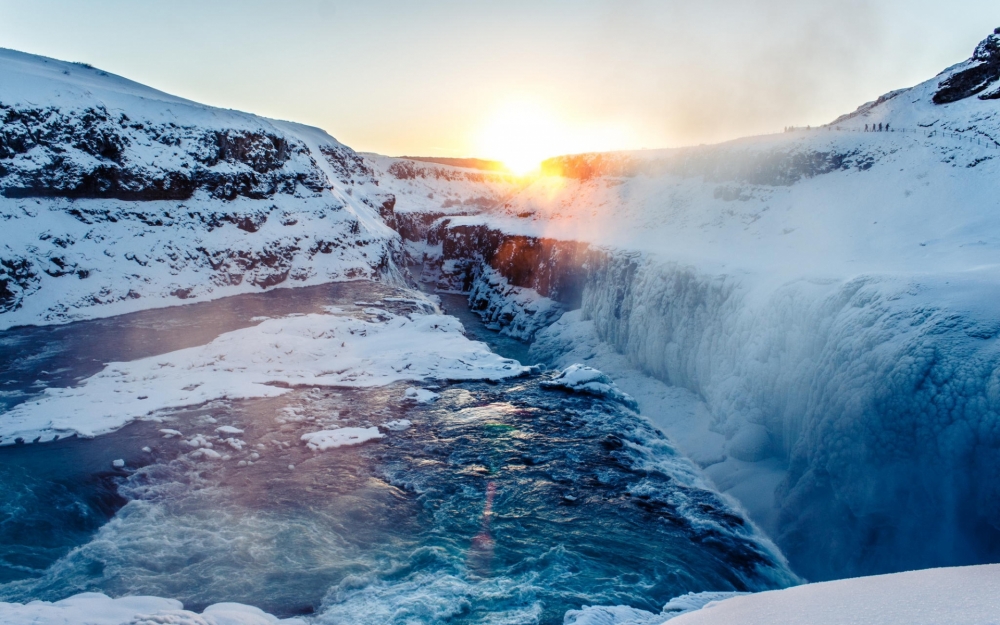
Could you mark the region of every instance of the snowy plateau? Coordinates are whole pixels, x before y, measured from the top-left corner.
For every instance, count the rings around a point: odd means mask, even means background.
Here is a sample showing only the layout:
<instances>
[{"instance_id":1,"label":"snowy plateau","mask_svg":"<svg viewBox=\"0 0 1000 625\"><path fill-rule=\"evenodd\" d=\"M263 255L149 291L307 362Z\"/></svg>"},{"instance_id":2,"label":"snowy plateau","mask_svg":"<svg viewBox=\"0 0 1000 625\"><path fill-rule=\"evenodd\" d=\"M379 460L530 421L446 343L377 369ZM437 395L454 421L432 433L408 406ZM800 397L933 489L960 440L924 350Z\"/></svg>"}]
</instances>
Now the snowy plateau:
<instances>
[{"instance_id":1,"label":"snowy plateau","mask_svg":"<svg viewBox=\"0 0 1000 625\"><path fill-rule=\"evenodd\" d=\"M569 625L650 625L654 623L1000 623L1000 420L1000 33L980 42L972 57L917 86L892 92L826 125L692 148L562 156L530 176L354 152L319 129L203 106L82 65L0 49L0 350L4 354L0 452L25 454L78 441L123 441L142 450L102 458L104 480L120 480L111 516L38 565L3 552L12 577L0 577L0 621L10 623L231 625L358 622L563 622ZM541 596L572 577L628 584L630 570L579 575L580 561L560 547L530 556L540 572L484 573L504 553L499 531L519 501L496 486L499 449L532 443L512 456L520 475L552 462L553 518L578 508L586 522L613 499L668 520L644 534L695 546L691 571L636 577L633 590L565 591L577 604L553 616ZM47 385L31 363L47 361L74 328L176 328L170 310L213 310L224 322L200 338L60 363L69 379ZM441 297L463 296L489 332L530 345L519 363L473 339L474 327L442 312ZM189 589L163 564L145 562L138 577L126 549L179 564L182 549L202 550L184 561L206 588ZM470 500L477 506L467 555L448 555L448 532ZM342 517L365 526L355 539L385 551L368 569L351 537L327 540L316 528L342 529ZM407 534L411 517L395 519L383 533L375 511L413 504L436 530ZM265 505L256 517L235 506L253 497L316 513L319 521L289 520ZM344 282L341 299L291 310L295 294ZM265 537L276 526L288 542L318 540L295 554L264 540L248 547L246 536ZM276 561L303 564L302 586L264 565L266 549ZM323 551L351 564L333 586L310 581L332 569ZM574 437L594 436L603 459L593 471ZM647 578L649 589L690 588L638 606ZM26 509L18 501L0 509L0 526ZM505 610L495 621L475 608L491 601ZM317 596L284 612L301 587ZM213 579L199 564L226 562ZM266 428L250 417L279 414ZM226 495L238 483L254 497ZM306 494L291 505L280 490ZM207 501L225 510L200 512Z\"/></svg>"}]
</instances>

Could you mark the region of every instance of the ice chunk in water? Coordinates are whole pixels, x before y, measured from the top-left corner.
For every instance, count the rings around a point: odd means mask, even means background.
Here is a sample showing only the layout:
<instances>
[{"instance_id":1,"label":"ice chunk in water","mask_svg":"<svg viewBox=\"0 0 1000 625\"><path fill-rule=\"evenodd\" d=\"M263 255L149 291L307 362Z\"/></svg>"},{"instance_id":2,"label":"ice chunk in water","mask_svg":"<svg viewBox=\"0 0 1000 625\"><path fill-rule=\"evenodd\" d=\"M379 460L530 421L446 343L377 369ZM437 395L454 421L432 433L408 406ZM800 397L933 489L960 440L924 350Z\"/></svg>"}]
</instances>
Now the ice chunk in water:
<instances>
[{"instance_id":1,"label":"ice chunk in water","mask_svg":"<svg viewBox=\"0 0 1000 625\"><path fill-rule=\"evenodd\" d=\"M375 439L384 438L383 434L379 432L378 428L373 426L367 428L349 427L304 434L300 437L312 451L322 451L343 446L360 444Z\"/></svg>"},{"instance_id":2,"label":"ice chunk in water","mask_svg":"<svg viewBox=\"0 0 1000 625\"><path fill-rule=\"evenodd\" d=\"M597 369L579 364L573 364L562 371L556 378L540 383L545 388L556 388L595 395L612 399L634 410L638 410L638 405L635 399L620 390L610 378Z\"/></svg>"},{"instance_id":3,"label":"ice chunk in water","mask_svg":"<svg viewBox=\"0 0 1000 625\"><path fill-rule=\"evenodd\" d=\"M406 399L415 401L419 403L429 403L434 401L440 397L438 393L425 389L419 389L415 387L408 387L405 392L405 397Z\"/></svg>"}]
</instances>

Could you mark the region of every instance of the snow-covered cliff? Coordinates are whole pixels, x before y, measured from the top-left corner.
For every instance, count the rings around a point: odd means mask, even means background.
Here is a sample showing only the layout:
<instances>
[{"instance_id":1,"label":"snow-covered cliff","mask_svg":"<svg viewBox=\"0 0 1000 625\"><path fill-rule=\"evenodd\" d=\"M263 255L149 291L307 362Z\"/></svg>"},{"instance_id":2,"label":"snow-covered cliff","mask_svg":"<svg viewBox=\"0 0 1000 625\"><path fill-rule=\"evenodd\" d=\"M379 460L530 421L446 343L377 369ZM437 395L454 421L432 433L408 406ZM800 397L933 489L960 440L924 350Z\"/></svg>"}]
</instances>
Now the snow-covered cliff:
<instances>
[{"instance_id":1,"label":"snow-covered cliff","mask_svg":"<svg viewBox=\"0 0 1000 625\"><path fill-rule=\"evenodd\" d=\"M383 222L380 214L391 214L394 197L380 189L370 164L321 130L193 103L87 66L0 49L0 326L65 321L216 297L286 284L297 285L393 274L398 237Z\"/></svg>"},{"instance_id":2,"label":"snow-covered cliff","mask_svg":"<svg viewBox=\"0 0 1000 625\"><path fill-rule=\"evenodd\" d=\"M439 223L436 239L468 240L471 231L486 249L439 250L452 284L469 283L475 300L494 299L484 310L500 310L520 328L528 327L527 289L562 300L551 278L583 275L580 300L556 303L582 309L575 319L627 358L636 371L691 392L703 405L686 424L704 434L689 449L721 488L740 498L773 535L799 572L813 580L926 566L985 562L1000 559L1000 526L996 523L1000 478L1000 347L1000 219L1000 115L1000 35L992 34L977 47L974 57L915 87L891 93L826 126L693 148L561 157L545 163L545 174L497 208ZM542 336L537 355L557 360L584 331L567 323ZM546 279L524 274L510 256L564 249L551 241L587 243L587 252L549 253L540 265ZM666 427L679 421L648 402L643 413Z\"/></svg>"}]
</instances>

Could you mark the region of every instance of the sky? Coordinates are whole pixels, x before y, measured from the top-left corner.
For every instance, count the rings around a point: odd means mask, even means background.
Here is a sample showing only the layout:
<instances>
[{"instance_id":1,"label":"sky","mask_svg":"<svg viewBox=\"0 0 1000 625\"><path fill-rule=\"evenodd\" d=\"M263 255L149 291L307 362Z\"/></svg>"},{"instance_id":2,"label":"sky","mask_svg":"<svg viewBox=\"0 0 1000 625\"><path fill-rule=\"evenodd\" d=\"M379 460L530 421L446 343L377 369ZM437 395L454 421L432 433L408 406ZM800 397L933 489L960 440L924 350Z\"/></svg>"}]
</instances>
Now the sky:
<instances>
[{"instance_id":1,"label":"sky","mask_svg":"<svg viewBox=\"0 0 1000 625\"><path fill-rule=\"evenodd\" d=\"M976 44L1000 24L1000 4L994 0L687 0L464 1L208 0L0 0L0 46L92 65L182 97L214 105L318 126L357 150L402 155L532 159L573 152L691 145L779 131L787 125L823 124L888 91L916 84L969 57Z\"/></svg>"}]
</instances>

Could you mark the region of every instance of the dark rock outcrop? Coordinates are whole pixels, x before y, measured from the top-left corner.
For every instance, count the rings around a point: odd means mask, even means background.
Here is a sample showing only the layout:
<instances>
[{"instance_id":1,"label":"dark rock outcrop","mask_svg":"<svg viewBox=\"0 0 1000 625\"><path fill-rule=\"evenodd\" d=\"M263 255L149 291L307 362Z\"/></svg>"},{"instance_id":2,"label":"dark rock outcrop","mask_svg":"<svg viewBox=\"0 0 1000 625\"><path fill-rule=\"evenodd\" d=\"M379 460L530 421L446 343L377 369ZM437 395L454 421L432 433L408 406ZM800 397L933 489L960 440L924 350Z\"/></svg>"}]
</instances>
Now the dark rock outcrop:
<instances>
[{"instance_id":1,"label":"dark rock outcrop","mask_svg":"<svg viewBox=\"0 0 1000 625\"><path fill-rule=\"evenodd\" d=\"M47 107L29 108L0 105L0 191L8 198L42 197L95 198L142 201L153 200L187 200L198 190L204 190L212 197L231 201L240 196L259 200L278 194L293 194L300 187L317 194L330 185L318 168L296 166L291 160L312 161L307 148L299 141L273 133L235 129L214 129L170 123L158 124L131 120L125 113L111 112L99 104L81 111Z\"/></svg>"},{"instance_id":2,"label":"dark rock outcrop","mask_svg":"<svg viewBox=\"0 0 1000 625\"><path fill-rule=\"evenodd\" d=\"M444 218L429 232L427 241L431 245L442 244L441 262L452 268L442 279L446 281L446 288L468 292L483 265L496 271L513 286L532 289L541 295L552 299L570 309L579 307L587 270L587 259L593 252L587 243L509 234L485 224L452 224Z\"/></svg>"},{"instance_id":3,"label":"dark rock outcrop","mask_svg":"<svg viewBox=\"0 0 1000 625\"><path fill-rule=\"evenodd\" d=\"M940 83L940 87L933 97L933 102L940 105L958 101L980 93L979 99L1000 99L1000 49L1000 27L978 45L971 60L972 66L955 73Z\"/></svg>"}]
</instances>

